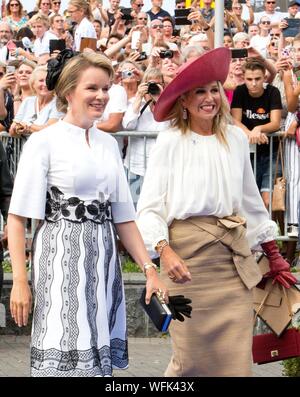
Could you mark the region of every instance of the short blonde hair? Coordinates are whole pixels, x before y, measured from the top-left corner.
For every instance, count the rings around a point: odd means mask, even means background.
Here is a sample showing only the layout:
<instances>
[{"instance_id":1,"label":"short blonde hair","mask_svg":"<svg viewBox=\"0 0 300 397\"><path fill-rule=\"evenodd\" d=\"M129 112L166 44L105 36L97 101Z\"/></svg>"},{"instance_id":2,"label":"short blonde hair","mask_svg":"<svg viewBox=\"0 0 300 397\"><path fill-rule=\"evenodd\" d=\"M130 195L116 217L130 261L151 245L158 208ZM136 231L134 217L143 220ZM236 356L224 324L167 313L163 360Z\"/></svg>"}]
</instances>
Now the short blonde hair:
<instances>
[{"instance_id":1,"label":"short blonde hair","mask_svg":"<svg viewBox=\"0 0 300 397\"><path fill-rule=\"evenodd\" d=\"M32 91L35 92L34 88L33 86L36 80L38 73L43 72L47 73L47 66L45 65L41 66L37 66L35 69L34 67L32 74L30 76L29 81L29 85Z\"/></svg>"},{"instance_id":2,"label":"short blonde hair","mask_svg":"<svg viewBox=\"0 0 300 397\"><path fill-rule=\"evenodd\" d=\"M48 28L49 26L49 18L44 15L40 13L36 13L38 14L33 15L31 19L30 19L28 23L30 23L29 24L31 28L33 24L39 22L43 24L44 26Z\"/></svg>"},{"instance_id":3,"label":"short blonde hair","mask_svg":"<svg viewBox=\"0 0 300 397\"><path fill-rule=\"evenodd\" d=\"M226 129L228 124L232 123L232 119L230 113L230 109L229 104L222 85L220 82L217 82L220 94L221 99L221 103L219 113L214 117L213 122L212 133L215 134L219 141L226 146L228 146L226 136ZM168 119L172 120L171 121L171 126L179 129L183 133L181 134L186 134L190 129L190 118L184 119L183 116L183 107L181 103L181 97L179 97L171 111L170 111Z\"/></svg>"},{"instance_id":4,"label":"short blonde hair","mask_svg":"<svg viewBox=\"0 0 300 397\"><path fill-rule=\"evenodd\" d=\"M62 112L66 113L68 105L67 98L66 100L67 95L75 89L77 85L81 75L84 71L90 67L98 68L104 70L112 81L114 76L114 71L111 62L109 58L102 54L92 53L88 52L84 52L72 58L68 61L64 67L55 87L55 91L57 96L57 109Z\"/></svg>"}]
</instances>

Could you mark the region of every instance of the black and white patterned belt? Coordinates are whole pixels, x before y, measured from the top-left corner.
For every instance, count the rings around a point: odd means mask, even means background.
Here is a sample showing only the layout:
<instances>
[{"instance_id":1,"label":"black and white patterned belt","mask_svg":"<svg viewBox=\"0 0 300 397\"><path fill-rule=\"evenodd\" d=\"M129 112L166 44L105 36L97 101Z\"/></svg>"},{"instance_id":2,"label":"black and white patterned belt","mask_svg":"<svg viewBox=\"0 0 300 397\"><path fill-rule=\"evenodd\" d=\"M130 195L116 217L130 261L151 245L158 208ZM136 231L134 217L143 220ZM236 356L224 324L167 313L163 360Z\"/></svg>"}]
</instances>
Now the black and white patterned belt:
<instances>
[{"instance_id":1,"label":"black and white patterned belt","mask_svg":"<svg viewBox=\"0 0 300 397\"><path fill-rule=\"evenodd\" d=\"M108 221L112 221L111 208L111 204L109 201L101 202L98 200L94 200L87 202L77 197L69 197L67 200L64 195L56 186L52 186L47 192L45 215L45 219L50 222L55 222L62 219L68 220L72 222L77 222L81 223L90 220L96 223L100 223L101 224L108 220Z\"/></svg>"}]
</instances>

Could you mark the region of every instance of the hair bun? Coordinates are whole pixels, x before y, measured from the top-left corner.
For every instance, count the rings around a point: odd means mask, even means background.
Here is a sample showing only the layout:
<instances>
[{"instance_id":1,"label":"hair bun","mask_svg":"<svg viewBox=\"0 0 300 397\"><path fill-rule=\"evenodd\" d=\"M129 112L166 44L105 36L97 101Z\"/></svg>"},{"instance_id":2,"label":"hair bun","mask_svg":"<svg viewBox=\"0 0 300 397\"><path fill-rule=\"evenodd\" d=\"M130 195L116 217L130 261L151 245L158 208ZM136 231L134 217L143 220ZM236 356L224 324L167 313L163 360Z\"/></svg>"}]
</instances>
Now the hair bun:
<instances>
[{"instance_id":1,"label":"hair bun","mask_svg":"<svg viewBox=\"0 0 300 397\"><path fill-rule=\"evenodd\" d=\"M74 50L66 49L62 51L61 51L55 59L51 59L48 61L47 68L46 85L49 91L51 91L55 89L56 84L63 69L68 60L72 58L79 53L72 51Z\"/></svg>"}]
</instances>

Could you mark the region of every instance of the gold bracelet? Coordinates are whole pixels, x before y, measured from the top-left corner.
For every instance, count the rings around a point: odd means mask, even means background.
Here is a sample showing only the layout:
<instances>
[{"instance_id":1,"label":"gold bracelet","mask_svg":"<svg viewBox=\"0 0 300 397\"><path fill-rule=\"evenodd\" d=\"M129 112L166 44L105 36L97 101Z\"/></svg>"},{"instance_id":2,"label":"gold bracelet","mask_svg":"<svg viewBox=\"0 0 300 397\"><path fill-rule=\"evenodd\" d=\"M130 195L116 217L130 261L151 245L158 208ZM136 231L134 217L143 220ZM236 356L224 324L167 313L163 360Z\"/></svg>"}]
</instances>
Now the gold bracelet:
<instances>
[{"instance_id":1,"label":"gold bracelet","mask_svg":"<svg viewBox=\"0 0 300 397\"><path fill-rule=\"evenodd\" d=\"M157 269L157 265L152 262L147 262L143 264L143 271L145 275L146 273L146 271L151 268L154 268L155 270Z\"/></svg>"}]
</instances>

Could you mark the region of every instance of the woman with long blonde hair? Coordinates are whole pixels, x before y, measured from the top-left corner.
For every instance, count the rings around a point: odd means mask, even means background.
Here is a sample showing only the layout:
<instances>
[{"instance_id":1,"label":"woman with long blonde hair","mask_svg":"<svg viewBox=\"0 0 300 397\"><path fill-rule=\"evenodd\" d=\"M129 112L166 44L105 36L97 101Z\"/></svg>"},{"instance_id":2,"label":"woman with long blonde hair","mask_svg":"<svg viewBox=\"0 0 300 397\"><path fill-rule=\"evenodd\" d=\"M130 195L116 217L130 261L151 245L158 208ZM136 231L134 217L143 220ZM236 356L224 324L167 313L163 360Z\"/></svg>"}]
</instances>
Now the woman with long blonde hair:
<instances>
[{"instance_id":1,"label":"woman with long blonde hair","mask_svg":"<svg viewBox=\"0 0 300 397\"><path fill-rule=\"evenodd\" d=\"M183 322L173 322L170 327L173 355L164 375L169 377L188 376L251 376L253 316L252 289L261 279L261 274L250 249L263 249L269 260L270 272L265 275L287 288L297 280L289 272L289 265L281 256L274 240L277 230L276 224L270 218L257 188L250 161L248 139L241 129L231 124L229 107L222 85L227 77L230 61L230 49L218 48L204 54L182 66L177 75L161 94L154 108L154 118L158 121L170 120L173 128L161 132L151 153L140 198L137 206L139 227L147 247L152 256L160 256L162 278L172 295L184 295L192 300L192 317Z\"/></svg>"}]
</instances>

